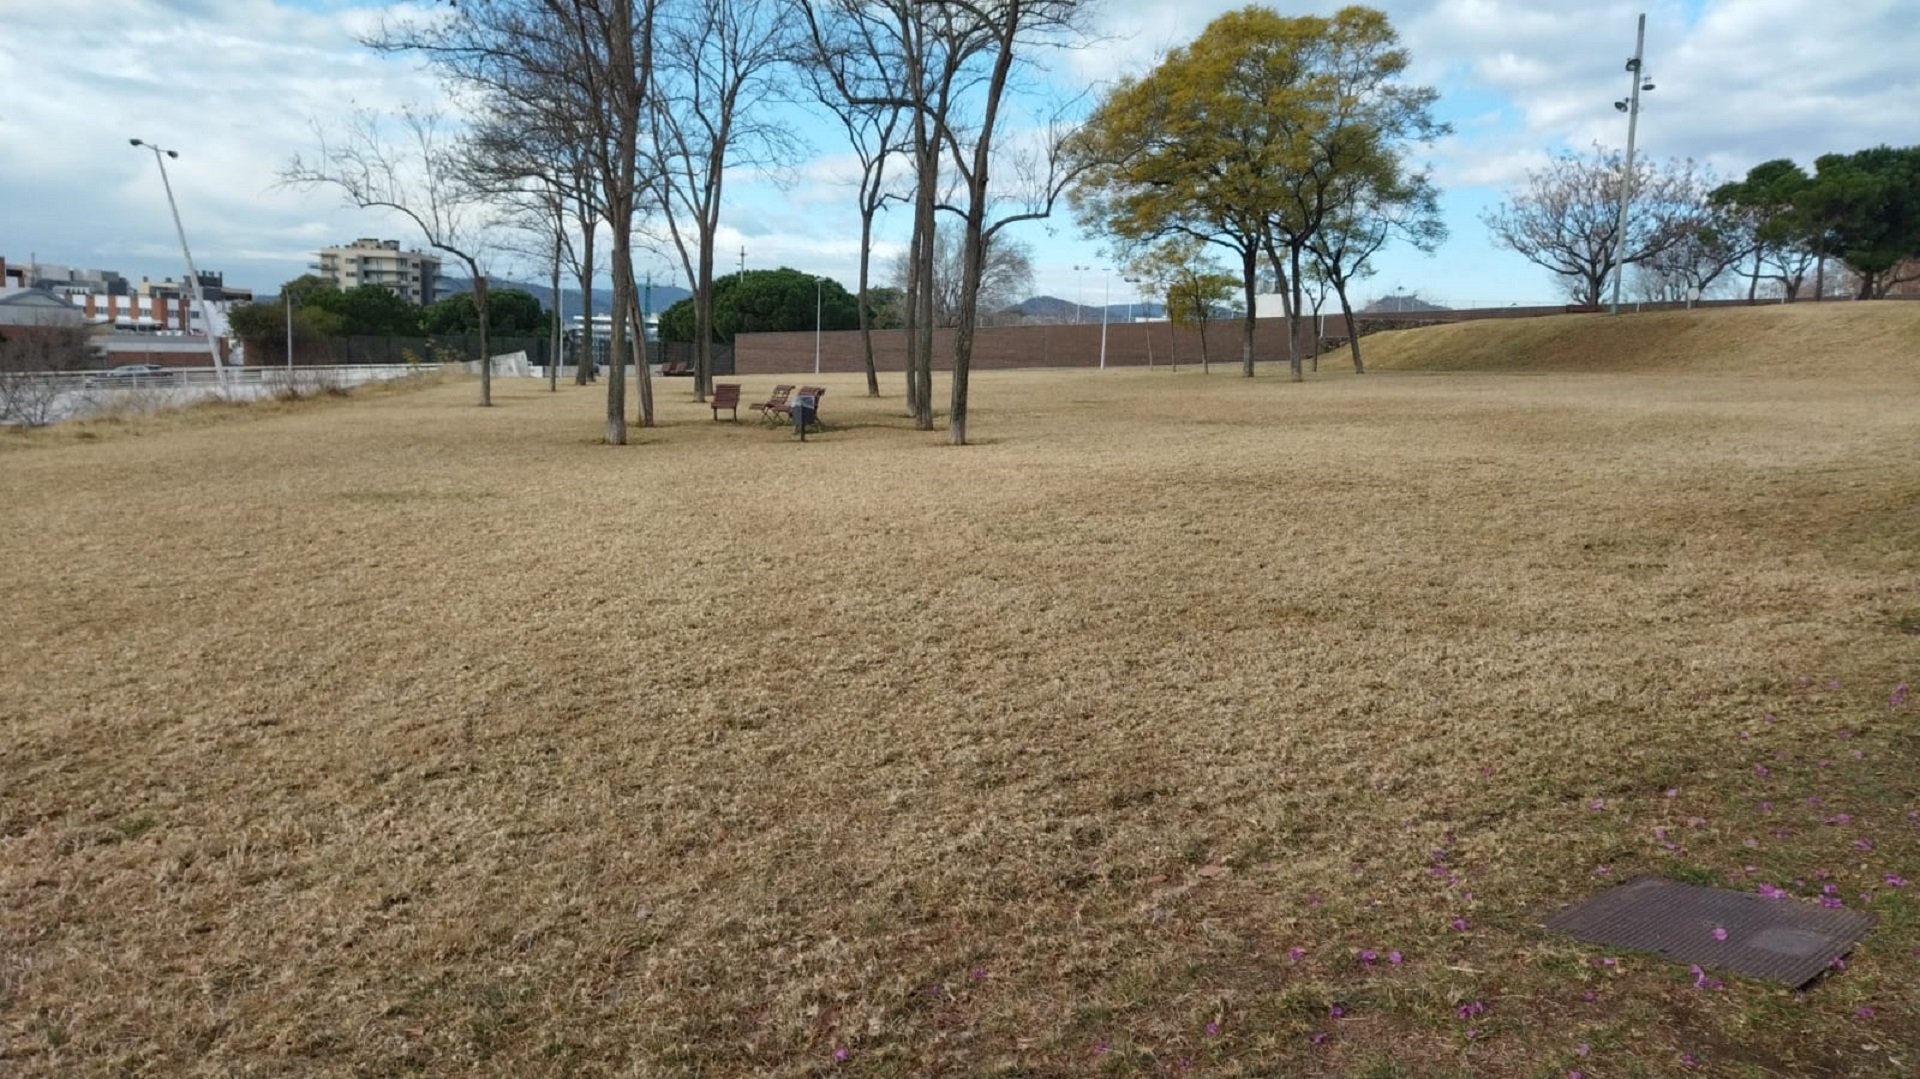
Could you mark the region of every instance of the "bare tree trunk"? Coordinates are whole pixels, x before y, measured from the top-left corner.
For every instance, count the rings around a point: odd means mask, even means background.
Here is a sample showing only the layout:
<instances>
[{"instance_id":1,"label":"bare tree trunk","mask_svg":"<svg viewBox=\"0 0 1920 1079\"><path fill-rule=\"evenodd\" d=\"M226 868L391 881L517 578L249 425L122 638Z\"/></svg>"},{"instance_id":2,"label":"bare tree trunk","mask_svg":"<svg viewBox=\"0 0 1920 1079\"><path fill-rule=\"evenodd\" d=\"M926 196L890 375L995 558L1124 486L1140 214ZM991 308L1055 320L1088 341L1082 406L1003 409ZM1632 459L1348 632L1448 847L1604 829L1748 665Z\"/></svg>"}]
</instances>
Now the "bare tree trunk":
<instances>
[{"instance_id":1,"label":"bare tree trunk","mask_svg":"<svg viewBox=\"0 0 1920 1079\"><path fill-rule=\"evenodd\" d=\"M488 281L475 260L468 260L468 266L473 275L473 294L479 325L479 336L481 371L481 407L491 407L491 374L490 317L488 298Z\"/></svg>"},{"instance_id":2,"label":"bare tree trunk","mask_svg":"<svg viewBox=\"0 0 1920 1079\"><path fill-rule=\"evenodd\" d=\"M629 311L634 325L632 352L635 364L640 403L639 425L644 428L656 427L653 389L645 332L644 316L639 307L637 294Z\"/></svg>"},{"instance_id":3,"label":"bare tree trunk","mask_svg":"<svg viewBox=\"0 0 1920 1079\"><path fill-rule=\"evenodd\" d=\"M926 192L921 214L921 239L917 249L919 262L914 275L916 286L913 300L916 308L912 362L915 387L913 397L915 427L919 430L931 430L933 426L932 387L931 375L934 341L934 323L933 244L931 238L933 223L932 193L930 188L923 188Z\"/></svg>"},{"instance_id":4,"label":"bare tree trunk","mask_svg":"<svg viewBox=\"0 0 1920 1079\"><path fill-rule=\"evenodd\" d=\"M1250 245L1243 252L1243 284L1246 301L1246 312L1243 320L1242 347L1243 377L1254 378L1254 343L1256 323L1257 267L1257 251Z\"/></svg>"},{"instance_id":5,"label":"bare tree trunk","mask_svg":"<svg viewBox=\"0 0 1920 1079\"><path fill-rule=\"evenodd\" d=\"M594 238L597 222L588 220L583 231L582 258L579 274L582 298L583 330L580 353L576 355L576 385L589 385L594 379L594 341L595 333L593 307L594 291L592 277Z\"/></svg>"},{"instance_id":6,"label":"bare tree trunk","mask_svg":"<svg viewBox=\"0 0 1920 1079\"><path fill-rule=\"evenodd\" d=\"M608 392L606 412L606 441L613 445L627 445L627 425L624 411L626 352L626 310L632 298L631 268L626 230L615 227L612 257L613 281L612 317L608 353ZM625 206L619 206L615 212L625 212Z\"/></svg>"},{"instance_id":7,"label":"bare tree trunk","mask_svg":"<svg viewBox=\"0 0 1920 1079\"><path fill-rule=\"evenodd\" d=\"M1750 280L1748 299L1749 306L1757 303L1757 287L1762 273L1762 249L1756 245L1754 256L1755 264Z\"/></svg>"},{"instance_id":8,"label":"bare tree trunk","mask_svg":"<svg viewBox=\"0 0 1920 1079\"><path fill-rule=\"evenodd\" d=\"M561 273L562 243L558 225L556 225L551 271L551 293L553 302L551 306L552 323L548 337L549 353L546 363L550 392L557 393L558 369L562 353L564 308L561 287Z\"/></svg>"},{"instance_id":9,"label":"bare tree trunk","mask_svg":"<svg viewBox=\"0 0 1920 1079\"><path fill-rule=\"evenodd\" d=\"M711 367L711 349L713 333L714 242L711 230L702 229L694 299L695 327L695 368L694 387L696 401L704 402L710 389Z\"/></svg>"},{"instance_id":10,"label":"bare tree trunk","mask_svg":"<svg viewBox=\"0 0 1920 1079\"><path fill-rule=\"evenodd\" d=\"M1340 305L1346 330L1351 356L1356 374L1365 374L1357 326L1349 300L1345 280L1336 280L1334 284Z\"/></svg>"},{"instance_id":11,"label":"bare tree trunk","mask_svg":"<svg viewBox=\"0 0 1920 1079\"><path fill-rule=\"evenodd\" d=\"M858 307L859 327L863 345L864 361L869 397L879 397L879 390L872 338L872 331L868 300L870 277L870 267L872 224L872 212L863 212L862 221L861 251L858 273Z\"/></svg>"},{"instance_id":12,"label":"bare tree trunk","mask_svg":"<svg viewBox=\"0 0 1920 1079\"><path fill-rule=\"evenodd\" d=\"M1300 268L1300 248L1290 244L1289 251L1291 281L1288 308L1288 350L1291 381L1300 382L1304 380L1300 347L1301 311L1303 295Z\"/></svg>"}]
</instances>

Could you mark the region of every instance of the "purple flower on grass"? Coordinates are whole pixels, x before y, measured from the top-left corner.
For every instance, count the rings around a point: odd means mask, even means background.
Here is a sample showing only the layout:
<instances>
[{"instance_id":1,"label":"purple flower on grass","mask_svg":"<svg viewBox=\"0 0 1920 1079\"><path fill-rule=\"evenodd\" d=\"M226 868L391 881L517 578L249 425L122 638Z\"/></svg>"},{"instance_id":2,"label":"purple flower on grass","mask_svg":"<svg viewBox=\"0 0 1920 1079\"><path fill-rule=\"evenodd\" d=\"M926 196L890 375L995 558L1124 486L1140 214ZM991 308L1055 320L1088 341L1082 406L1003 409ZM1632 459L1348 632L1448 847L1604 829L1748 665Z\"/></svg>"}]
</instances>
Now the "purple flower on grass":
<instances>
[{"instance_id":1,"label":"purple flower on grass","mask_svg":"<svg viewBox=\"0 0 1920 1079\"><path fill-rule=\"evenodd\" d=\"M1596 812L1605 810L1606 802L1604 798L1595 798L1589 804L1589 809Z\"/></svg>"},{"instance_id":2,"label":"purple flower on grass","mask_svg":"<svg viewBox=\"0 0 1920 1079\"><path fill-rule=\"evenodd\" d=\"M1688 827L1696 829L1704 827L1707 822L1704 818L1697 817L1690 817L1687 822Z\"/></svg>"},{"instance_id":3,"label":"purple flower on grass","mask_svg":"<svg viewBox=\"0 0 1920 1079\"><path fill-rule=\"evenodd\" d=\"M1829 962L1830 969L1845 971L1847 965L1843 957L1836 957Z\"/></svg>"},{"instance_id":4,"label":"purple flower on grass","mask_svg":"<svg viewBox=\"0 0 1920 1079\"><path fill-rule=\"evenodd\" d=\"M1096 1055L1104 1055L1108 1053L1110 1049L1110 1044L1105 1038L1095 1043L1093 1050Z\"/></svg>"},{"instance_id":5,"label":"purple flower on grass","mask_svg":"<svg viewBox=\"0 0 1920 1079\"><path fill-rule=\"evenodd\" d=\"M1457 1017L1462 1020L1466 1020L1484 1014L1488 1009L1482 1001L1476 1000L1459 1005L1456 1011Z\"/></svg>"},{"instance_id":6,"label":"purple flower on grass","mask_svg":"<svg viewBox=\"0 0 1920 1079\"><path fill-rule=\"evenodd\" d=\"M1787 899L1787 894L1785 891L1772 885L1763 882L1758 885L1758 892L1763 896L1770 899Z\"/></svg>"},{"instance_id":7,"label":"purple flower on grass","mask_svg":"<svg viewBox=\"0 0 1920 1079\"><path fill-rule=\"evenodd\" d=\"M1208 1037L1217 1037L1221 1031L1218 1022L1210 1022L1204 1027L1205 1033Z\"/></svg>"},{"instance_id":8,"label":"purple flower on grass","mask_svg":"<svg viewBox=\"0 0 1920 1079\"><path fill-rule=\"evenodd\" d=\"M1863 837L1855 840L1854 847L1859 850L1865 852L1871 852L1874 848L1874 842L1869 838Z\"/></svg>"},{"instance_id":9,"label":"purple flower on grass","mask_svg":"<svg viewBox=\"0 0 1920 1079\"><path fill-rule=\"evenodd\" d=\"M1848 729L1844 729L1838 732L1838 737L1843 740L1851 740L1854 736L1854 732Z\"/></svg>"},{"instance_id":10,"label":"purple flower on grass","mask_svg":"<svg viewBox=\"0 0 1920 1079\"><path fill-rule=\"evenodd\" d=\"M835 1048L833 1055L835 1060L843 1062L847 1060L850 1054L848 1049L844 1046Z\"/></svg>"},{"instance_id":11,"label":"purple flower on grass","mask_svg":"<svg viewBox=\"0 0 1920 1079\"><path fill-rule=\"evenodd\" d=\"M1905 704L1908 697L1909 687L1907 683L1903 682L1896 686L1889 699L1890 706L1899 707Z\"/></svg>"},{"instance_id":12,"label":"purple flower on grass","mask_svg":"<svg viewBox=\"0 0 1920 1079\"><path fill-rule=\"evenodd\" d=\"M1589 1003L1597 1001L1597 994L1592 991L1586 991L1582 993L1582 1000Z\"/></svg>"},{"instance_id":13,"label":"purple flower on grass","mask_svg":"<svg viewBox=\"0 0 1920 1079\"><path fill-rule=\"evenodd\" d=\"M1891 887L1896 888L1903 888L1907 886L1909 882L1906 878L1900 876L1894 873L1887 873L1884 878L1886 884Z\"/></svg>"},{"instance_id":14,"label":"purple flower on grass","mask_svg":"<svg viewBox=\"0 0 1920 1079\"><path fill-rule=\"evenodd\" d=\"M1567 1079L1584 1079L1584 1073L1578 1070L1572 1070L1567 1073Z\"/></svg>"},{"instance_id":15,"label":"purple flower on grass","mask_svg":"<svg viewBox=\"0 0 1920 1079\"><path fill-rule=\"evenodd\" d=\"M1865 1019L1872 1019L1875 1015L1875 1011L1872 1007L1863 1005L1857 1008L1854 1013L1858 1018Z\"/></svg>"},{"instance_id":16,"label":"purple flower on grass","mask_svg":"<svg viewBox=\"0 0 1920 1079\"><path fill-rule=\"evenodd\" d=\"M1764 765L1754 765L1754 771L1757 777L1764 778L1770 776L1770 769Z\"/></svg>"},{"instance_id":17,"label":"purple flower on grass","mask_svg":"<svg viewBox=\"0 0 1920 1079\"><path fill-rule=\"evenodd\" d=\"M1656 827L1652 829L1654 837L1660 840L1666 840L1668 835L1668 830L1664 827Z\"/></svg>"},{"instance_id":18,"label":"purple flower on grass","mask_svg":"<svg viewBox=\"0 0 1920 1079\"><path fill-rule=\"evenodd\" d=\"M1306 952L1302 947L1295 946L1286 953L1289 960L1296 962L1300 961L1305 958Z\"/></svg>"},{"instance_id":19,"label":"purple flower on grass","mask_svg":"<svg viewBox=\"0 0 1920 1079\"><path fill-rule=\"evenodd\" d=\"M1678 788L1669 788L1664 792L1664 796L1669 799L1677 798L1679 792Z\"/></svg>"},{"instance_id":20,"label":"purple flower on grass","mask_svg":"<svg viewBox=\"0 0 1920 1079\"><path fill-rule=\"evenodd\" d=\"M1467 919L1463 917L1456 917L1449 922L1450 927L1459 932L1466 932L1469 928L1469 923Z\"/></svg>"},{"instance_id":21,"label":"purple flower on grass","mask_svg":"<svg viewBox=\"0 0 1920 1079\"><path fill-rule=\"evenodd\" d=\"M1699 1060L1689 1053L1684 1053L1680 1056L1679 1061L1683 1066L1691 1068L1700 1066Z\"/></svg>"},{"instance_id":22,"label":"purple flower on grass","mask_svg":"<svg viewBox=\"0 0 1920 1079\"><path fill-rule=\"evenodd\" d=\"M1376 961L1377 955L1373 949L1363 949L1358 953L1358 958L1361 963L1366 965L1370 965Z\"/></svg>"},{"instance_id":23,"label":"purple flower on grass","mask_svg":"<svg viewBox=\"0 0 1920 1079\"><path fill-rule=\"evenodd\" d=\"M1594 875L1599 876L1604 876L1610 874L1611 870L1610 865L1597 865L1594 871Z\"/></svg>"},{"instance_id":24,"label":"purple flower on grass","mask_svg":"<svg viewBox=\"0 0 1920 1079\"><path fill-rule=\"evenodd\" d=\"M1820 900L1820 904L1823 908L1832 909L1839 909L1844 907L1844 902L1839 897L1833 896L1823 896Z\"/></svg>"},{"instance_id":25,"label":"purple flower on grass","mask_svg":"<svg viewBox=\"0 0 1920 1079\"><path fill-rule=\"evenodd\" d=\"M1388 960L1391 965L1401 965L1404 959L1403 954L1398 950L1391 950L1388 954Z\"/></svg>"},{"instance_id":26,"label":"purple flower on grass","mask_svg":"<svg viewBox=\"0 0 1920 1079\"><path fill-rule=\"evenodd\" d=\"M1343 1005L1337 1003L1330 1006L1329 1011L1330 1018L1335 1019L1342 1019L1346 1013Z\"/></svg>"},{"instance_id":27,"label":"purple flower on grass","mask_svg":"<svg viewBox=\"0 0 1920 1079\"><path fill-rule=\"evenodd\" d=\"M1841 826L1850 823L1853 819L1850 814L1840 813L1827 818L1824 823L1831 826Z\"/></svg>"},{"instance_id":28,"label":"purple flower on grass","mask_svg":"<svg viewBox=\"0 0 1920 1079\"><path fill-rule=\"evenodd\" d=\"M987 976L987 969L983 966L976 966L970 970L969 975L973 980L984 980Z\"/></svg>"},{"instance_id":29,"label":"purple flower on grass","mask_svg":"<svg viewBox=\"0 0 1920 1079\"><path fill-rule=\"evenodd\" d=\"M1591 1048L1589 1043L1582 1042L1574 1049L1574 1053L1578 1056L1584 1057L1590 1054Z\"/></svg>"},{"instance_id":30,"label":"purple flower on grass","mask_svg":"<svg viewBox=\"0 0 1920 1079\"><path fill-rule=\"evenodd\" d=\"M1322 1031L1313 1033L1309 1038L1310 1043L1315 1046L1322 1045L1328 1036L1326 1032Z\"/></svg>"}]
</instances>

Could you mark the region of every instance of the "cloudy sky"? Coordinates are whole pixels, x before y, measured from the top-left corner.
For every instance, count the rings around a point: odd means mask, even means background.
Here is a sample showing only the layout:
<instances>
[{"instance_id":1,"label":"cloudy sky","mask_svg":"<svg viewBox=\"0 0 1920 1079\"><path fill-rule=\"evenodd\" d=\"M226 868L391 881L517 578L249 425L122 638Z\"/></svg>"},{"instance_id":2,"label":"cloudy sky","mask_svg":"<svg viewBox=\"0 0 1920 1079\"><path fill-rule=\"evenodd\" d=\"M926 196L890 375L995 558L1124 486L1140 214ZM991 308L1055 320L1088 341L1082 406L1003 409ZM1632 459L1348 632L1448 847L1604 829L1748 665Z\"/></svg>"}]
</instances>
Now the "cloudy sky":
<instances>
[{"instance_id":1,"label":"cloudy sky","mask_svg":"<svg viewBox=\"0 0 1920 1079\"><path fill-rule=\"evenodd\" d=\"M337 126L352 109L441 101L446 95L415 61L378 57L355 42L398 5L350 0L98 0L85 6L0 0L0 257L114 269L131 276L179 276L181 260L152 156L127 144L135 136L181 152L170 173L197 264L266 293L302 271L320 247L369 234L415 241L402 222L345 207L332 194L277 188L276 175L291 155L314 148L314 125ZM1557 287L1546 273L1488 243L1479 216L1552 151L1624 145L1626 122L1611 104L1629 88L1621 64L1632 53L1635 14L1647 12L1647 69L1658 89L1644 98L1638 144L1644 153L1697 158L1729 176L1775 156L1809 163L1821 153L1920 141L1920 13L1912 0L1383 0L1414 59L1413 80L1434 86L1455 134L1418 154L1438 176L1453 237L1435 256L1390 251L1363 296L1407 290L1457 306L1554 300ZM793 129L815 137L811 152L782 177L737 176L723 222L721 265L789 266L853 281L858 231L843 155L828 128L797 115ZM1102 39L1092 47L1042 58L1041 82L1064 99L1148 68L1162 51L1191 39L1213 15L1238 5L1220 0L1110 0L1097 9ZM1064 215L1018 234L1034 248L1037 291L1097 305L1104 287L1124 303L1127 285L1075 267L1102 264L1101 247ZM902 218L884 224L879 254L896 250L907 225ZM1277 5L1283 13L1330 13L1338 4ZM502 256L495 273L531 277L537 273ZM650 267L661 278L677 276L663 257Z\"/></svg>"}]
</instances>

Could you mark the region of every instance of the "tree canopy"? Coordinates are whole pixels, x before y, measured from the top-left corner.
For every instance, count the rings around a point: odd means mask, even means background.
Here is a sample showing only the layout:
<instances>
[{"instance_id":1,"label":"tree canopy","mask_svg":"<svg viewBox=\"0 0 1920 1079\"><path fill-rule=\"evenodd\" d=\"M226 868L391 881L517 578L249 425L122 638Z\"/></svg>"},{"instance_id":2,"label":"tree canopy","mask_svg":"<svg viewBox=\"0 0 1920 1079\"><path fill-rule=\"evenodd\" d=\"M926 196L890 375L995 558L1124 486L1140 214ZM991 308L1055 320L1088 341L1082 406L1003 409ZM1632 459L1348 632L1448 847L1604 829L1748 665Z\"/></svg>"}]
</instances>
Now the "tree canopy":
<instances>
[{"instance_id":1,"label":"tree canopy","mask_svg":"<svg viewBox=\"0 0 1920 1079\"><path fill-rule=\"evenodd\" d=\"M751 270L714 279L713 324L717 342L731 342L737 334L813 330L816 326L816 301L819 309L819 328L831 331L857 329L859 314L855 298L837 282L785 267L774 270ZM688 298L669 307L660 316L660 336L665 341L692 342L696 323L695 304Z\"/></svg>"},{"instance_id":2,"label":"tree canopy","mask_svg":"<svg viewBox=\"0 0 1920 1079\"><path fill-rule=\"evenodd\" d=\"M1334 198L1341 179L1381 170L1404 141L1428 139L1446 130L1431 118L1433 91L1399 82L1408 60L1384 14L1356 5L1327 16L1284 17L1269 8L1249 7L1222 15L1143 78L1122 80L1101 102L1075 144L1087 167L1072 202L1081 220L1130 248L1181 235L1231 253L1246 297L1241 346L1244 374L1253 374L1253 312L1260 260L1266 256L1280 282L1299 277L1301 254L1336 204ZM1288 315L1299 317L1298 289Z\"/></svg>"},{"instance_id":3,"label":"tree canopy","mask_svg":"<svg viewBox=\"0 0 1920 1079\"><path fill-rule=\"evenodd\" d=\"M521 289L500 289L489 293L490 327L495 334L526 336L545 333L549 327L548 314L533 295ZM460 292L444 298L419 311L419 327L429 334L477 332L480 318L471 293Z\"/></svg>"}]
</instances>

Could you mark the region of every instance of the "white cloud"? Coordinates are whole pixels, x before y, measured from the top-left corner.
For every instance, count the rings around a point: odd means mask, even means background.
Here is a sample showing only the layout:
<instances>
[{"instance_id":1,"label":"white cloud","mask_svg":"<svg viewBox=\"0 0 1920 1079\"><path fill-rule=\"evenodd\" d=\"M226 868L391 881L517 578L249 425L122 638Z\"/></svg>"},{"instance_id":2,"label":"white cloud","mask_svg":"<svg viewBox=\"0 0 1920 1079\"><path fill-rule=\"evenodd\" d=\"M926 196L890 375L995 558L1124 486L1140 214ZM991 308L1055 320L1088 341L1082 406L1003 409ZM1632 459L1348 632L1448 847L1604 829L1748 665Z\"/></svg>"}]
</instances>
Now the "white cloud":
<instances>
[{"instance_id":1,"label":"white cloud","mask_svg":"<svg viewBox=\"0 0 1920 1079\"><path fill-rule=\"evenodd\" d=\"M433 11L432 7L335 0L115 0L111 18L88 17L60 4L9 4L0 57L0 156L8 171L0 212L0 255L163 275L178 273L177 249L151 158L127 147L128 137L151 139L182 152L169 166L197 262L265 291L298 272L320 246L363 234L414 240L402 223L343 207L331 193L278 189L274 177L294 152L313 149L312 120L336 126L351 107L444 100L444 92L415 59L378 56L356 42L393 13ZM1911 0L1604 0L1579 5L1516 0L1384 0L1413 58L1410 79L1437 87L1456 134L1417 154L1464 203L1494 198L1552 152L1623 143L1626 125L1611 103L1625 92L1635 13L1648 11L1648 71L1658 84L1641 114L1640 145L1650 155L1694 157L1729 173L1781 155L1809 164L1820 153L1920 141L1920 28ZM720 264L731 267L743 242L750 266L790 265L851 281L858 248L852 158L818 117L794 105L796 123L818 146L780 185L750 174L730 177ZM1096 40L1086 48L1043 55L1045 73L1063 96L1138 73L1244 0L1110 0L1094 9ZM1485 253L1480 224L1470 216L1451 222L1456 238L1425 270L1440 280L1478 274L1489 293L1542 294L1537 272L1513 257ZM1015 232L1034 246L1041 288L1059 295L1082 286L1070 266L1097 262L1096 242L1077 240L1065 215ZM904 237L904 213L882 224L879 243L897 248ZM1339 0L1283 7L1332 14Z\"/></svg>"}]
</instances>

